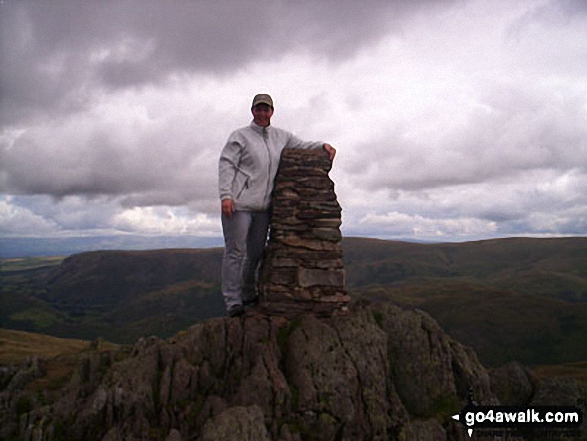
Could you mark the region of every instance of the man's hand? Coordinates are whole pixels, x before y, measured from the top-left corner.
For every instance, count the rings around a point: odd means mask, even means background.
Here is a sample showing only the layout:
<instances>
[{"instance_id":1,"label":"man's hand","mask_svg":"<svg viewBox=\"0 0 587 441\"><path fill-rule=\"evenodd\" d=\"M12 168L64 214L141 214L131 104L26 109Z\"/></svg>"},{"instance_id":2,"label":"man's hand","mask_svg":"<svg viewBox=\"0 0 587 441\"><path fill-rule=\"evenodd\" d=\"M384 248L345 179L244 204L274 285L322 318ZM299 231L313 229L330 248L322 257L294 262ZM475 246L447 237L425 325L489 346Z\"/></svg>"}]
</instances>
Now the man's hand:
<instances>
[{"instance_id":1,"label":"man's hand","mask_svg":"<svg viewBox=\"0 0 587 441\"><path fill-rule=\"evenodd\" d=\"M222 212L226 217L230 218L235 210L234 202L230 199L226 199L222 200L222 207L221 205Z\"/></svg>"},{"instance_id":2,"label":"man's hand","mask_svg":"<svg viewBox=\"0 0 587 441\"><path fill-rule=\"evenodd\" d=\"M336 154L336 150L334 147L327 143L326 142L323 146L323 148L329 155L330 162L331 160L332 162Z\"/></svg>"}]
</instances>

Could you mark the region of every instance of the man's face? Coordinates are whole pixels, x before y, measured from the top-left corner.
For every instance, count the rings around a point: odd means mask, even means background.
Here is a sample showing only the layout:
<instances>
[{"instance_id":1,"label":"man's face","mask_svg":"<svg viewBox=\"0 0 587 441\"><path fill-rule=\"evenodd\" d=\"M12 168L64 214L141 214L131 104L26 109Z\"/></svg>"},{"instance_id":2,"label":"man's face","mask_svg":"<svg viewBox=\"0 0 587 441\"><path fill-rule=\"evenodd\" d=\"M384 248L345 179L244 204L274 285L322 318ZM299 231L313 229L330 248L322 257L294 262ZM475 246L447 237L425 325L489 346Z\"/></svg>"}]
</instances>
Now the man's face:
<instances>
[{"instance_id":1,"label":"man's face","mask_svg":"<svg viewBox=\"0 0 587 441\"><path fill-rule=\"evenodd\" d=\"M258 104L252 108L252 113L254 118L254 122L258 125L262 127L266 127L270 125L270 119L273 114L273 108L266 104Z\"/></svg>"}]
</instances>

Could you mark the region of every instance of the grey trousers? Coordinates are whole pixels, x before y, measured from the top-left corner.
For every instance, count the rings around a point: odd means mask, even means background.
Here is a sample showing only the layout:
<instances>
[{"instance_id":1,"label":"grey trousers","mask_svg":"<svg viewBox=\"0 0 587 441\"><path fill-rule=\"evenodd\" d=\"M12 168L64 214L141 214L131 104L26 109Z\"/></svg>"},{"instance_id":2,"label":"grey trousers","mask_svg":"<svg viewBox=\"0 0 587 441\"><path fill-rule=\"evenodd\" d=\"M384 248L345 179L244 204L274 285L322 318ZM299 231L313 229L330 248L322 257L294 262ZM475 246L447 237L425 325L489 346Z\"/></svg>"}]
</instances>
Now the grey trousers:
<instances>
[{"instance_id":1,"label":"grey trousers","mask_svg":"<svg viewBox=\"0 0 587 441\"><path fill-rule=\"evenodd\" d=\"M254 299L257 295L257 281L258 269L266 241L270 217L268 212L257 212L235 211L230 218L222 214L222 224L225 242L225 247L222 264L222 292L226 307L228 311L235 306Z\"/></svg>"}]
</instances>

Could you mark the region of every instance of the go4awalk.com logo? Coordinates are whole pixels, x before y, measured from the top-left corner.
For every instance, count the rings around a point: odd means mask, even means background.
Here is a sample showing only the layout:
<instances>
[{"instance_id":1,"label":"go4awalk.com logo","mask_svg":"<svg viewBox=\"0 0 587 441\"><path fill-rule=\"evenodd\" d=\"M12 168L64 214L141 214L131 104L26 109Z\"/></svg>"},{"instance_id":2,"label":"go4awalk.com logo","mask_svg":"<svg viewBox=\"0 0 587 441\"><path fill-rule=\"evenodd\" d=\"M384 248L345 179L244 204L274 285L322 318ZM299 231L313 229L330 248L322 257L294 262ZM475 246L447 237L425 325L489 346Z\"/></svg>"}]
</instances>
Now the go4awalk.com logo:
<instances>
[{"instance_id":1,"label":"go4awalk.com logo","mask_svg":"<svg viewBox=\"0 0 587 441\"><path fill-rule=\"evenodd\" d=\"M527 407L513 406L480 406L470 403L462 409L460 413L451 417L465 426L469 437L473 436L474 430L499 430L523 434L533 431L539 431L560 436L578 436L583 419L583 409L573 406L531 406Z\"/></svg>"}]
</instances>

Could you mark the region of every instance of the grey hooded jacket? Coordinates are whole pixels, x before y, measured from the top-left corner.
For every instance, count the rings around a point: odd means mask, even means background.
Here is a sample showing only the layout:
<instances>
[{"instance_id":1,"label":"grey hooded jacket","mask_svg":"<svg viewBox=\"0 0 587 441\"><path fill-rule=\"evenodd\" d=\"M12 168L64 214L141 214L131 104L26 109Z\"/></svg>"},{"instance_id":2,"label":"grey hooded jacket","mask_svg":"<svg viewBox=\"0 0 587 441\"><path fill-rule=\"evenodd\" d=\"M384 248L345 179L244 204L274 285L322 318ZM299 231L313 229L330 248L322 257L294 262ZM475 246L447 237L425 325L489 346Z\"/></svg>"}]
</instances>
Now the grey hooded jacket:
<instances>
[{"instance_id":1,"label":"grey hooded jacket","mask_svg":"<svg viewBox=\"0 0 587 441\"><path fill-rule=\"evenodd\" d=\"M278 167L281 153L284 148L299 148L306 149L323 148L324 142L304 142L288 131L270 126L264 128L251 121L250 125L234 131L229 137L220 157L219 166L219 191L221 200L232 199L235 205L235 209L241 211L263 211L269 208L273 183Z\"/></svg>"}]
</instances>

